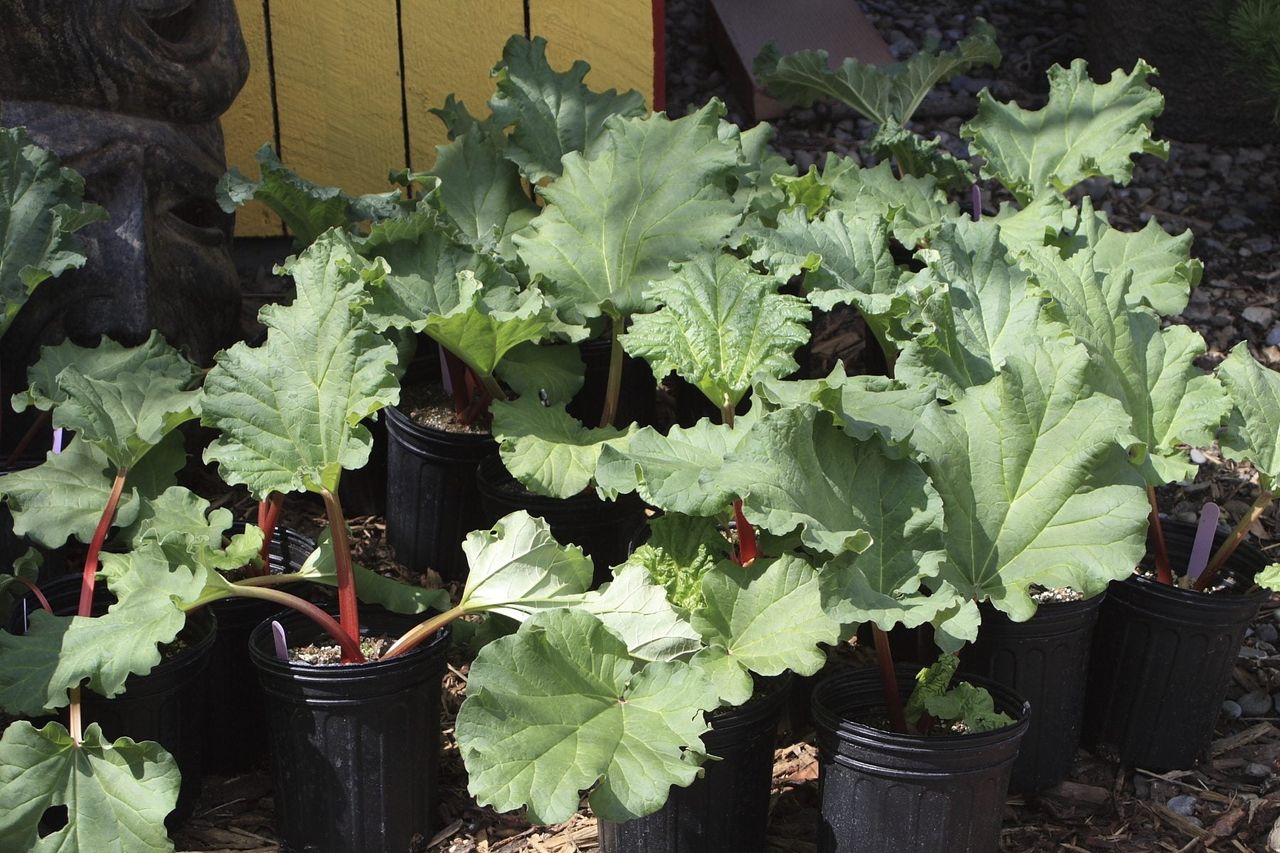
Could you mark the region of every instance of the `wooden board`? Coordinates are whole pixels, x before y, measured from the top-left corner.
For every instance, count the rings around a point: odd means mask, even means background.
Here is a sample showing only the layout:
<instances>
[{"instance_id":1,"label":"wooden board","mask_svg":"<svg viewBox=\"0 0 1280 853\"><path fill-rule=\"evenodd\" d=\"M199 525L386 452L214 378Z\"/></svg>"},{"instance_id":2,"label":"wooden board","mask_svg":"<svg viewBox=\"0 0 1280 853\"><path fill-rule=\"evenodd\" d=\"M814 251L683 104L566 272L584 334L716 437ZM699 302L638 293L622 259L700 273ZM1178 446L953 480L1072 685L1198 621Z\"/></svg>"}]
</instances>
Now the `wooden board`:
<instances>
[{"instance_id":1,"label":"wooden board","mask_svg":"<svg viewBox=\"0 0 1280 853\"><path fill-rule=\"evenodd\" d=\"M406 154L400 68L396 0L361 0L357 2L316 2L312 0L270 0L272 49L282 160L305 177L323 185L337 185L354 194L388 190L387 171L405 166Z\"/></svg>"},{"instance_id":2,"label":"wooden board","mask_svg":"<svg viewBox=\"0 0 1280 853\"><path fill-rule=\"evenodd\" d=\"M781 115L785 108L756 89L751 71L755 58L768 42L773 41L783 54L809 49L828 50L832 67L836 67L848 56L873 65L889 64L895 60L882 37L854 0L787 0L785 7L774 0L708 0L710 28L713 42L740 101L753 110L756 119L765 119Z\"/></svg>"},{"instance_id":3,"label":"wooden board","mask_svg":"<svg viewBox=\"0 0 1280 853\"><path fill-rule=\"evenodd\" d=\"M653 103L655 70L653 9L650 4L624 0L529 0L530 36L542 36L548 40L548 58L557 70L564 70L576 59L585 59L592 66L585 82L593 89L639 90L649 105Z\"/></svg>"},{"instance_id":4,"label":"wooden board","mask_svg":"<svg viewBox=\"0 0 1280 853\"><path fill-rule=\"evenodd\" d=\"M401 11L401 23L405 49L405 79L411 167L420 170L429 169L436 159L435 146L447 143L444 125L427 109L440 106L448 93L455 93L475 115L487 115L486 103L495 88L489 72L501 58L503 47L512 33L524 33L524 12L522 0L404 0ZM447 50L447 46L466 46Z\"/></svg>"},{"instance_id":5,"label":"wooden board","mask_svg":"<svg viewBox=\"0 0 1280 853\"><path fill-rule=\"evenodd\" d=\"M264 0L236 0L244 40L249 54L250 68L248 79L233 105L222 117L227 165L236 167L247 176L257 176L257 165L253 154L265 143L276 144L275 136ZM263 205L255 202L240 209L236 215L236 233L243 236L278 236L284 233L282 222Z\"/></svg>"}]
</instances>

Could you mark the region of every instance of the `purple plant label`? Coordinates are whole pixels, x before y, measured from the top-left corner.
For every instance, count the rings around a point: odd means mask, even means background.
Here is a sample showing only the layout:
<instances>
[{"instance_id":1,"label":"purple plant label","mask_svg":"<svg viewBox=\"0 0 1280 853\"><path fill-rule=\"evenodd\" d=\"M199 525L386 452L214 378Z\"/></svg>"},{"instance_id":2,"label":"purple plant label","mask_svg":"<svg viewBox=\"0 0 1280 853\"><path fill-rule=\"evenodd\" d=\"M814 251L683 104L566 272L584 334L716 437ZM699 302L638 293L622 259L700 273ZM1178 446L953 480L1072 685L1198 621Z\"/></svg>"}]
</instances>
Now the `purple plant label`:
<instances>
[{"instance_id":1,"label":"purple plant label","mask_svg":"<svg viewBox=\"0 0 1280 853\"><path fill-rule=\"evenodd\" d=\"M982 189L976 182L971 188L972 219L975 221L980 221L982 217Z\"/></svg>"},{"instance_id":2,"label":"purple plant label","mask_svg":"<svg viewBox=\"0 0 1280 853\"><path fill-rule=\"evenodd\" d=\"M1215 502L1208 502L1202 509L1192 550L1187 569L1187 576L1192 582L1196 581L1207 566L1220 513L1220 508Z\"/></svg>"},{"instance_id":3,"label":"purple plant label","mask_svg":"<svg viewBox=\"0 0 1280 853\"><path fill-rule=\"evenodd\" d=\"M64 428L55 428L53 432L52 452L59 455L62 451L64 446Z\"/></svg>"},{"instance_id":4,"label":"purple plant label","mask_svg":"<svg viewBox=\"0 0 1280 853\"><path fill-rule=\"evenodd\" d=\"M444 347L438 347L439 360L441 369L442 383L444 390L447 395L452 395L454 391L448 363Z\"/></svg>"},{"instance_id":5,"label":"purple plant label","mask_svg":"<svg viewBox=\"0 0 1280 853\"><path fill-rule=\"evenodd\" d=\"M277 621L273 620L271 624L276 654L279 659L287 662L289 658L287 641L284 627Z\"/></svg>"}]
</instances>

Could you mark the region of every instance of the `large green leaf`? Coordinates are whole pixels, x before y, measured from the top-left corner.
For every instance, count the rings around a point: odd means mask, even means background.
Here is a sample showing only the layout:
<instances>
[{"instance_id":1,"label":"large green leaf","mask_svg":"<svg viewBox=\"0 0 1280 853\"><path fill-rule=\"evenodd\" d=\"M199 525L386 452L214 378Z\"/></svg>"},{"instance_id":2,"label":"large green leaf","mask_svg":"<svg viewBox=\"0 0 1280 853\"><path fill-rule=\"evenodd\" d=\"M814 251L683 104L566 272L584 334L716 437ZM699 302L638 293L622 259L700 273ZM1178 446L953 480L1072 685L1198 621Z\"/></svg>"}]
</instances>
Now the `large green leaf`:
<instances>
[{"instance_id":1,"label":"large green leaf","mask_svg":"<svg viewBox=\"0 0 1280 853\"><path fill-rule=\"evenodd\" d=\"M259 316L268 329L267 343L255 349L241 343L221 353L207 378L203 423L222 431L205 453L206 461L217 462L228 484L244 483L259 499L272 492L336 490L341 470L358 468L366 463L373 439L360 420L399 399L397 347L374 332L363 317L362 261L338 232L330 232L289 265L298 293L291 306L267 305Z\"/></svg>"},{"instance_id":2,"label":"large green leaf","mask_svg":"<svg viewBox=\"0 0 1280 853\"><path fill-rule=\"evenodd\" d=\"M118 599L101 617L53 616L42 610L30 614L26 636L16 636L0 631L0 705L13 714L34 716L68 704L67 689L87 680L90 689L109 698L122 692L130 674L145 674L162 660L158 645L172 641L186 622L174 600L193 600L204 586L202 569L196 572L185 566L171 567L159 545L151 544L125 555L102 553L103 571L113 582L111 589Z\"/></svg>"},{"instance_id":3,"label":"large green leaf","mask_svg":"<svg viewBox=\"0 0 1280 853\"><path fill-rule=\"evenodd\" d=\"M582 154L565 155L563 176L541 190L548 207L515 240L521 256L533 273L545 276L545 290L564 318L575 322L604 314L622 318L645 308L644 286L670 276L669 264L682 262L714 247L728 235L739 219L739 211L722 186L724 175L739 162L738 140L723 141L717 132L724 105L713 101L701 110L673 122L660 112L643 119L610 118L602 135Z\"/></svg>"},{"instance_id":4,"label":"large green leaf","mask_svg":"<svg viewBox=\"0 0 1280 853\"><path fill-rule=\"evenodd\" d=\"M568 404L583 386L585 377L585 367L578 347L564 344L538 344L527 342L509 350L496 368L496 375L520 396L539 398L543 393L549 403Z\"/></svg>"},{"instance_id":5,"label":"large green leaf","mask_svg":"<svg viewBox=\"0 0 1280 853\"><path fill-rule=\"evenodd\" d=\"M447 145L438 147L437 160L430 173L440 180L438 198L447 216L466 243L488 249L509 247L510 236L526 225L539 211L524 189L516 165L506 158L506 141L502 134L483 125L476 125Z\"/></svg>"},{"instance_id":6,"label":"large green leaf","mask_svg":"<svg viewBox=\"0 0 1280 853\"><path fill-rule=\"evenodd\" d=\"M920 253L928 267L917 276L927 282L918 289L929 294L920 310L925 326L933 330L905 346L894 372L905 381L935 386L942 398L957 399L968 388L990 381L1008 356L1023 352L1028 342L1055 332L1040 323L1042 299L1028 287L1028 274L1006 259L1007 250L999 238L999 228L993 223L960 221L943 229L928 250Z\"/></svg>"},{"instance_id":7,"label":"large green leaf","mask_svg":"<svg viewBox=\"0 0 1280 853\"><path fill-rule=\"evenodd\" d=\"M909 507L924 513L933 499L920 467L910 460L892 458L881 439L854 440L836 426L831 416L810 406L778 410L762 417L743 440L726 469L726 479L743 500L743 511L750 522L780 536L799 528L803 545L831 555L863 552L873 545L873 537L891 523L882 516L888 512L907 512L902 518L914 517Z\"/></svg>"},{"instance_id":8,"label":"large green leaf","mask_svg":"<svg viewBox=\"0 0 1280 853\"><path fill-rule=\"evenodd\" d=\"M262 176L256 181L249 180L233 166L218 182L217 197L222 210L232 214L240 206L256 200L263 203L278 215L293 235L295 246L304 247L314 243L323 232L332 228L347 228L357 223L394 217L401 211L403 195L399 190L356 197L349 196L339 188L320 186L301 177L282 164L271 145L267 143L255 155Z\"/></svg>"},{"instance_id":9,"label":"large green leaf","mask_svg":"<svg viewBox=\"0 0 1280 853\"><path fill-rule=\"evenodd\" d=\"M702 256L679 266L673 276L648 288L645 297L661 306L656 312L636 315L621 343L629 354L645 359L659 382L673 371L698 388L717 407L736 406L758 376L780 377L798 369L792 353L808 340L809 307L799 298L777 293L781 283L775 276L757 275L748 263L726 254Z\"/></svg>"},{"instance_id":10,"label":"large green leaf","mask_svg":"<svg viewBox=\"0 0 1280 853\"><path fill-rule=\"evenodd\" d=\"M546 177L560 177L562 157L567 153L584 151L603 132L606 120L615 115L628 117L641 116L645 113L643 97L633 89L619 95L614 89L594 93L583 81L591 66L579 59L566 72L558 72L551 68L546 56L547 41L539 36L530 40L512 35L504 48L502 61L494 68L497 90L489 102L494 121L502 127L512 126L508 154L532 184Z\"/></svg>"},{"instance_id":11,"label":"large green leaf","mask_svg":"<svg viewBox=\"0 0 1280 853\"><path fill-rule=\"evenodd\" d=\"M545 406L535 397L526 396L510 402L496 402L491 405L493 434L499 441L502 460L511 474L533 492L560 498L568 498L583 491L592 481L602 452L607 446L624 450L638 428L633 424L625 431L610 427L588 429L566 413L564 404Z\"/></svg>"},{"instance_id":12,"label":"large green leaf","mask_svg":"<svg viewBox=\"0 0 1280 853\"><path fill-rule=\"evenodd\" d=\"M1217 375L1225 389L1232 407L1226 433L1220 443L1227 458L1249 461L1272 485L1280 479L1280 375L1260 365L1251 355L1247 342L1241 342L1234 347L1228 357L1219 366Z\"/></svg>"},{"instance_id":13,"label":"large green leaf","mask_svg":"<svg viewBox=\"0 0 1280 853\"><path fill-rule=\"evenodd\" d=\"M646 503L667 511L696 516L711 516L724 512L733 500L733 492L720 475L727 456L737 447L749 429L750 420L743 418L734 429L702 419L690 428L672 427L666 436L651 427L645 427L634 433L625 446L604 446L594 473L599 489L606 494L637 492Z\"/></svg>"},{"instance_id":14,"label":"large green leaf","mask_svg":"<svg viewBox=\"0 0 1280 853\"><path fill-rule=\"evenodd\" d=\"M49 453L41 465L0 476L0 492L13 515L14 533L47 548L60 548L71 536L86 544L90 541L109 499L116 471L103 452L78 436L59 454ZM127 526L133 523L146 499L153 498L175 482L177 472L185 464L186 458L180 433L172 432L129 471L113 523L117 526Z\"/></svg>"},{"instance_id":15,"label":"large green leaf","mask_svg":"<svg viewBox=\"0 0 1280 853\"><path fill-rule=\"evenodd\" d=\"M1130 305L1131 271L1103 273L1095 269L1091 253L1083 250L1064 260L1055 248L1048 247L1025 254L1021 262L1030 269L1053 302L1051 313L1088 347L1092 362L1090 383L1120 401L1132 420L1132 432L1147 448L1142 470L1152 486L1193 475L1194 467L1187 461L1184 446L1208 446L1229 406L1218 380L1201 372L1193 362L1206 351L1201 335L1186 326L1161 327L1160 320L1146 307Z\"/></svg>"},{"instance_id":16,"label":"large green leaf","mask_svg":"<svg viewBox=\"0 0 1280 853\"><path fill-rule=\"evenodd\" d=\"M69 340L54 346L41 347L39 360L28 369L28 389L12 397L15 411L24 411L30 404L46 412L66 400L66 393L58 386L57 377L65 368L73 366L89 379L109 380L139 372L154 376L164 376L189 385L196 377L199 370L168 344L159 332L153 331L146 341L136 346L126 347L102 335L96 347L82 347Z\"/></svg>"},{"instance_id":17,"label":"large green leaf","mask_svg":"<svg viewBox=\"0 0 1280 853\"><path fill-rule=\"evenodd\" d=\"M30 142L24 128L0 128L0 337L4 334L34 289L47 279L82 266L86 260L74 232L86 225L107 219L105 211L95 205L83 203L84 181L77 173L61 166L59 158L51 152Z\"/></svg>"},{"instance_id":18,"label":"large green leaf","mask_svg":"<svg viewBox=\"0 0 1280 853\"><path fill-rule=\"evenodd\" d=\"M1131 420L1113 398L1089 391L1086 382L1089 358L1083 346L1058 342L1029 346L1022 356L1011 356L991 383L971 389L952 406L928 408L913 438L926 458L925 467L943 502L946 557L941 576L968 598L987 598L1017 621L1030 617L1035 607L1026 590L1030 585L1069 586L1090 595L1102 590L1109 581L1128 576L1143 553L1149 508L1141 477L1126 455Z\"/></svg>"},{"instance_id":19,"label":"large green leaf","mask_svg":"<svg viewBox=\"0 0 1280 853\"><path fill-rule=\"evenodd\" d=\"M492 377L498 364L508 352L524 343L535 343L548 336L552 330L565 328L539 291L531 288L519 292L509 287L492 287L483 289L473 273L465 271L458 274L458 283L463 296L456 308L444 315L431 314L426 317L423 327L425 333L483 377Z\"/></svg>"},{"instance_id":20,"label":"large green leaf","mask_svg":"<svg viewBox=\"0 0 1280 853\"><path fill-rule=\"evenodd\" d=\"M843 212L847 222L855 223L878 218L885 219L894 238L904 246L912 248L934 236L945 222L956 220L960 215L958 205L949 201L934 177L894 176L890 165L886 160L869 169L863 168L851 159L831 153L827 158L822 174L823 181L832 187L833 194L828 204L831 209Z\"/></svg>"},{"instance_id":21,"label":"large green leaf","mask_svg":"<svg viewBox=\"0 0 1280 853\"><path fill-rule=\"evenodd\" d=\"M164 820L176 805L181 778L175 760L156 743L136 742L127 737L106 741L97 722L88 725L78 746L64 727L53 722L38 730L27 721L11 722L0 741L0 853L171 853L175 848L165 832ZM46 810L65 805L67 824L43 837L39 825Z\"/></svg>"},{"instance_id":22,"label":"large green leaf","mask_svg":"<svg viewBox=\"0 0 1280 853\"><path fill-rule=\"evenodd\" d=\"M882 65L869 65L847 57L838 69L831 69L826 50L808 50L782 56L771 43L755 61L755 77L774 96L789 103L807 107L823 96L845 103L865 117L880 124L906 124L928 92L938 83L972 67L1000 64L1001 54L995 42L995 32L984 20L976 19L972 34L948 51L938 51L936 44L929 44L905 61Z\"/></svg>"},{"instance_id":23,"label":"large green leaf","mask_svg":"<svg viewBox=\"0 0 1280 853\"><path fill-rule=\"evenodd\" d=\"M57 384L66 399L53 411L53 426L73 430L79 438L100 450L114 467L121 469L132 468L173 430L198 416L203 396L200 390L187 390L191 378L175 375L177 371L159 362L182 359L175 351L170 358L154 359L134 370L108 379L90 378L71 365L58 373Z\"/></svg>"},{"instance_id":24,"label":"large green leaf","mask_svg":"<svg viewBox=\"0 0 1280 853\"><path fill-rule=\"evenodd\" d=\"M826 656L819 644L837 642L840 626L823 609L820 575L811 565L794 555L785 555L773 560L759 559L744 568L726 560L705 575L702 582L704 605L692 614L692 625L709 645L719 645L740 668L769 677L790 670L806 676L813 674L826 662Z\"/></svg>"},{"instance_id":25,"label":"large green leaf","mask_svg":"<svg viewBox=\"0 0 1280 853\"><path fill-rule=\"evenodd\" d=\"M629 657L626 646L596 616L577 610L561 609L542 613L525 622L516 634L494 641L481 650L469 671L467 697L457 717L456 734L469 779L468 788L479 804L505 811L527 805L531 821L551 823L565 820L577 811L582 791L590 788L589 803L597 817L620 822L653 812L667 800L670 785L688 786L698 774L697 759L703 752L700 735L708 729L701 714L719 704L715 689L697 669L678 661L640 663Z\"/></svg>"},{"instance_id":26,"label":"large green leaf","mask_svg":"<svg viewBox=\"0 0 1280 853\"><path fill-rule=\"evenodd\" d=\"M623 564L611 582L584 596L582 606L588 612L598 617L608 629L625 642L630 656L640 660L659 661L672 660L696 651L702 647L701 637L668 601L665 589L652 580L649 573L641 564Z\"/></svg>"},{"instance_id":27,"label":"large green leaf","mask_svg":"<svg viewBox=\"0 0 1280 853\"><path fill-rule=\"evenodd\" d=\"M521 510L504 516L490 528L469 533L462 545L470 570L458 606L467 613L493 612L522 621L537 610L563 606L574 601L590 588L594 565L578 546L563 546L552 536L548 523Z\"/></svg>"},{"instance_id":28,"label":"large green leaf","mask_svg":"<svg viewBox=\"0 0 1280 853\"><path fill-rule=\"evenodd\" d=\"M1050 92L1046 106L1034 111L996 101L986 90L978 95L978 115L961 128L961 134L972 140L973 152L983 157L982 177L995 178L1023 204L1048 191L1064 192L1089 177L1104 176L1125 184L1132 177L1134 155L1148 153L1167 159L1169 145L1152 140L1152 121L1163 109L1163 96L1146 81L1155 70L1140 59L1130 75L1117 69L1106 84L1094 84L1088 77L1086 61L1077 58L1067 70L1055 64L1048 72Z\"/></svg>"}]
</instances>

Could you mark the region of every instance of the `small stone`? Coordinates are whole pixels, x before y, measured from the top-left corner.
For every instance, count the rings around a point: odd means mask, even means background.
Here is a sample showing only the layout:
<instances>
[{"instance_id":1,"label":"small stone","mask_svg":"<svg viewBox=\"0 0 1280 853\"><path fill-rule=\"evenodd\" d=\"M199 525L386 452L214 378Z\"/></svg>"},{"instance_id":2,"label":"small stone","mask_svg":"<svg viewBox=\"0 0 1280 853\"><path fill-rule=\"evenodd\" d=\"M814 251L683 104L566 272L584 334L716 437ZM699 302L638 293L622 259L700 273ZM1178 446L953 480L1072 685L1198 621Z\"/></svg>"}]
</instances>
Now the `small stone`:
<instances>
[{"instance_id":1,"label":"small stone","mask_svg":"<svg viewBox=\"0 0 1280 853\"><path fill-rule=\"evenodd\" d=\"M1230 719L1238 719L1242 714L1242 709L1239 703L1233 700L1228 699L1223 702L1221 708L1221 713Z\"/></svg>"},{"instance_id":2,"label":"small stone","mask_svg":"<svg viewBox=\"0 0 1280 853\"><path fill-rule=\"evenodd\" d=\"M1237 652L1237 657L1248 660L1257 660L1266 657L1266 654L1255 648L1244 646Z\"/></svg>"},{"instance_id":3,"label":"small stone","mask_svg":"<svg viewBox=\"0 0 1280 853\"><path fill-rule=\"evenodd\" d=\"M1198 803L1198 799L1192 795L1185 794L1173 797L1168 800L1166 804L1170 811L1184 817L1193 817Z\"/></svg>"},{"instance_id":4,"label":"small stone","mask_svg":"<svg viewBox=\"0 0 1280 853\"><path fill-rule=\"evenodd\" d=\"M1238 701L1241 708L1243 716L1260 717L1270 713L1273 706L1272 698L1268 693L1259 690L1246 693L1240 697Z\"/></svg>"},{"instance_id":5,"label":"small stone","mask_svg":"<svg viewBox=\"0 0 1280 853\"><path fill-rule=\"evenodd\" d=\"M1280 346L1280 325L1276 325L1271 328L1266 336L1265 343L1269 346Z\"/></svg>"},{"instance_id":6,"label":"small stone","mask_svg":"<svg viewBox=\"0 0 1280 853\"><path fill-rule=\"evenodd\" d=\"M1270 326L1275 318L1275 313L1273 309L1263 306L1250 306L1243 309L1241 313L1244 318L1250 322L1262 326Z\"/></svg>"},{"instance_id":7,"label":"small stone","mask_svg":"<svg viewBox=\"0 0 1280 853\"><path fill-rule=\"evenodd\" d=\"M1233 157L1229 154L1221 153L1211 156L1210 163L1213 171L1220 175L1225 176L1231 172L1233 165Z\"/></svg>"},{"instance_id":8,"label":"small stone","mask_svg":"<svg viewBox=\"0 0 1280 853\"><path fill-rule=\"evenodd\" d=\"M1256 638L1261 641L1274 646L1280 637L1280 630L1273 624L1263 623L1257 626L1255 634Z\"/></svg>"},{"instance_id":9,"label":"small stone","mask_svg":"<svg viewBox=\"0 0 1280 853\"><path fill-rule=\"evenodd\" d=\"M1207 461L1207 456L1202 451L1197 448L1192 448L1189 454L1190 461L1194 464L1198 465L1203 464Z\"/></svg>"},{"instance_id":10,"label":"small stone","mask_svg":"<svg viewBox=\"0 0 1280 853\"><path fill-rule=\"evenodd\" d=\"M1140 799L1149 799L1151 794L1151 783L1149 779L1135 773L1133 781L1135 796Z\"/></svg>"},{"instance_id":11,"label":"small stone","mask_svg":"<svg viewBox=\"0 0 1280 853\"><path fill-rule=\"evenodd\" d=\"M1248 217L1240 214L1233 213L1218 219L1218 224L1221 229L1225 231L1240 231L1253 225L1254 221Z\"/></svg>"},{"instance_id":12,"label":"small stone","mask_svg":"<svg viewBox=\"0 0 1280 853\"><path fill-rule=\"evenodd\" d=\"M1245 775L1251 778L1258 779L1265 779L1271 775L1271 770L1267 765L1256 762L1252 762L1247 764L1244 770Z\"/></svg>"}]
</instances>

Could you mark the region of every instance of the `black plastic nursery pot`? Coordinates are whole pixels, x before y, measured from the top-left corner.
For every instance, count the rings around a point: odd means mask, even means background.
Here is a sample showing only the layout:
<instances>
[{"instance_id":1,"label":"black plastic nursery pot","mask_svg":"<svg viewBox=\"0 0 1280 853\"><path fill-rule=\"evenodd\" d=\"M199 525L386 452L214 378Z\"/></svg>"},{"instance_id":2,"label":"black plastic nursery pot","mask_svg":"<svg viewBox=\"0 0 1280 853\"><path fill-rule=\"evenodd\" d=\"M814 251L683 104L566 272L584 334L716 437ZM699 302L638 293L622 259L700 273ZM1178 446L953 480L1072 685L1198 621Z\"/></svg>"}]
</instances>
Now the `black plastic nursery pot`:
<instances>
[{"instance_id":1,"label":"black plastic nursery pot","mask_svg":"<svg viewBox=\"0 0 1280 853\"><path fill-rule=\"evenodd\" d=\"M214 748L207 751L205 767L209 772L230 775L251 769L265 762L268 746L262 690L248 653L248 639L253 628L279 610L279 604L249 598L232 598L216 601L208 606L216 615L218 628L205 679L208 685L207 740ZM271 573L296 572L315 548L314 541L293 530L276 527L269 555ZM307 583L281 587L284 591L299 594Z\"/></svg>"},{"instance_id":2,"label":"black plastic nursery pot","mask_svg":"<svg viewBox=\"0 0 1280 853\"><path fill-rule=\"evenodd\" d=\"M264 621L252 632L248 646L266 695L272 759L277 832L285 850L321 853L368 853L372 851L404 851L429 839L435 828L440 720L441 684L449 641L446 629L412 652L387 660L357 665L312 666L278 660L270 621ZM360 608L364 634L398 636L422 620L423 616L403 616L368 606ZM327 635L302 615L290 611L273 617L284 626L291 646L327 641Z\"/></svg>"},{"instance_id":3,"label":"black plastic nursery pot","mask_svg":"<svg viewBox=\"0 0 1280 853\"><path fill-rule=\"evenodd\" d=\"M466 534L484 525L481 498L476 482L476 469L482 459L496 454L497 444L489 434L454 433L418 424L394 406L385 410L388 442L386 524L388 542L400 563L415 571L434 569L447 579L460 579L466 576L467 566L461 544Z\"/></svg>"},{"instance_id":4,"label":"black plastic nursery pot","mask_svg":"<svg viewBox=\"0 0 1280 853\"><path fill-rule=\"evenodd\" d=\"M1012 772L1010 790L1015 793L1031 793L1052 787L1069 776L1079 745L1092 634L1105 594L1082 601L1041 603L1031 620L1016 622L986 603L982 608L982 622L977 641L960 652L962 674L974 673L1009 687L1030 703L1030 722Z\"/></svg>"},{"instance_id":5,"label":"black plastic nursery pot","mask_svg":"<svg viewBox=\"0 0 1280 853\"><path fill-rule=\"evenodd\" d=\"M552 533L560 543L579 545L594 562L594 584L598 585L612 579L610 568L623 562L630 552L632 537L644 518L643 505L634 495L623 495L613 501L603 501L590 489L566 499L537 495L527 490L510 475L499 457L493 456L482 461L475 473L484 511L483 520L489 525L511 512L523 509L533 516L543 518L550 526Z\"/></svg>"},{"instance_id":6,"label":"black plastic nursery pot","mask_svg":"<svg viewBox=\"0 0 1280 853\"><path fill-rule=\"evenodd\" d=\"M384 417L368 417L361 422L372 434L372 446L367 463L361 468L344 471L340 480L338 495L346 517L385 515L387 496L388 458L386 421Z\"/></svg>"},{"instance_id":7,"label":"black plastic nursery pot","mask_svg":"<svg viewBox=\"0 0 1280 853\"><path fill-rule=\"evenodd\" d=\"M1098 620L1088 682L1084 726L1085 743L1109 748L1123 764L1158 772L1191 767L1209 744L1246 628L1271 593L1251 589L1253 576L1269 562L1261 551L1246 542L1237 549L1219 577L1226 587L1212 595L1166 585L1138 575L1111 584ZM1172 569L1177 575L1184 571L1194 541L1195 527L1165 520L1163 527ZM1220 533L1215 540L1215 549L1226 537Z\"/></svg>"},{"instance_id":8,"label":"black plastic nursery pot","mask_svg":"<svg viewBox=\"0 0 1280 853\"><path fill-rule=\"evenodd\" d=\"M760 692L744 705L707 714L711 729L702 738L710 759L703 765L704 775L685 788L672 787L667 803L656 813L621 823L599 820L598 827L601 853L764 853L775 743L779 722L789 696L790 676L764 680Z\"/></svg>"},{"instance_id":9,"label":"black plastic nursery pot","mask_svg":"<svg viewBox=\"0 0 1280 853\"><path fill-rule=\"evenodd\" d=\"M206 608L190 613L177 641L180 647L145 675L132 675L126 680L124 693L108 700L86 689L82 691L82 711L85 722L98 722L108 740L126 736L138 741L155 741L172 755L182 775L176 808L165 820L171 830L189 817L199 796L203 781L206 735L204 728L207 692L204 676L218 629L216 617ZM79 605L81 577L67 575L41 587L55 615L74 615ZM104 582L96 584L93 614L103 614L114 600ZM10 617L10 633L25 634L24 615L16 610ZM39 606L32 594L24 599L32 610ZM61 712L61 721L66 725L66 711Z\"/></svg>"},{"instance_id":10,"label":"black plastic nursery pot","mask_svg":"<svg viewBox=\"0 0 1280 853\"><path fill-rule=\"evenodd\" d=\"M1030 723L1027 704L1008 688L974 675L965 679L990 691L997 709L1014 717L1015 724L994 731L976 734L933 736L902 735L872 727L860 720L883 714L884 698L877 668L841 671L821 681L813 693L813 709L820 766L819 791L821 809L817 848L820 853L879 851L886 853L988 852L998 850L1002 814L1012 768L1020 742ZM896 670L903 699L911 692L918 667L901 663Z\"/></svg>"}]
</instances>

